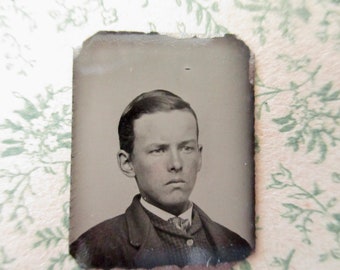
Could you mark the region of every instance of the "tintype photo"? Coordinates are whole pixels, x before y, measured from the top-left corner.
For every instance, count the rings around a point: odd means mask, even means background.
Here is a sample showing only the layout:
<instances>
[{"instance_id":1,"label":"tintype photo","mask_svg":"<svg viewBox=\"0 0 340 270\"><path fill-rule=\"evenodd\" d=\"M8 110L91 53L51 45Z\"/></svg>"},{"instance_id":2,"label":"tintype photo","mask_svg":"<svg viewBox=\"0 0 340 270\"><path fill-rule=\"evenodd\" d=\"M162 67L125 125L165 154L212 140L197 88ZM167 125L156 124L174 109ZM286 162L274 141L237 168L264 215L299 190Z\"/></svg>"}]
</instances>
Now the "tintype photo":
<instances>
[{"instance_id":1,"label":"tintype photo","mask_svg":"<svg viewBox=\"0 0 340 270\"><path fill-rule=\"evenodd\" d=\"M247 257L254 248L254 172L253 149L253 90L250 81L250 52L244 43L230 35L224 37L207 39L194 38L180 39L159 35L102 32L86 40L74 60L71 191L70 252L82 268L152 268L157 266L174 265L181 267L188 265L215 265L223 263L230 265Z\"/></svg>"}]
</instances>

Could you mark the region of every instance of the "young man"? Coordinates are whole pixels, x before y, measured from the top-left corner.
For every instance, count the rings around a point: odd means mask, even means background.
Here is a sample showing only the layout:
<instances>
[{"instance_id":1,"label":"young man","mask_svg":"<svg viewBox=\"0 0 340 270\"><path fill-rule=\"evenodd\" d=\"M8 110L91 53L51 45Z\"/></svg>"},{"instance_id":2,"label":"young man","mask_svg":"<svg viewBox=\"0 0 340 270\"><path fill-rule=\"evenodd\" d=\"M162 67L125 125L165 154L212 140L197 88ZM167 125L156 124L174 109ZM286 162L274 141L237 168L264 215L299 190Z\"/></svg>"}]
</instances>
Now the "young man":
<instances>
[{"instance_id":1,"label":"young man","mask_svg":"<svg viewBox=\"0 0 340 270\"><path fill-rule=\"evenodd\" d=\"M114 267L137 268L150 268L162 265L177 265L181 267L194 264L207 265L214 265L218 263L241 260L248 256L251 250L247 242L235 233L214 222L199 208L188 199L194 187L197 175L201 167L202 157L202 146L198 143L199 133L197 117L190 105L179 97L168 91L162 90L155 90L140 95L131 102L124 111L121 117L118 129L121 149L117 155L120 168L125 175L135 179L140 193L134 197L133 201L124 214L100 223L83 234L70 246L70 252L83 267L91 267L109 269Z\"/></svg>"}]
</instances>

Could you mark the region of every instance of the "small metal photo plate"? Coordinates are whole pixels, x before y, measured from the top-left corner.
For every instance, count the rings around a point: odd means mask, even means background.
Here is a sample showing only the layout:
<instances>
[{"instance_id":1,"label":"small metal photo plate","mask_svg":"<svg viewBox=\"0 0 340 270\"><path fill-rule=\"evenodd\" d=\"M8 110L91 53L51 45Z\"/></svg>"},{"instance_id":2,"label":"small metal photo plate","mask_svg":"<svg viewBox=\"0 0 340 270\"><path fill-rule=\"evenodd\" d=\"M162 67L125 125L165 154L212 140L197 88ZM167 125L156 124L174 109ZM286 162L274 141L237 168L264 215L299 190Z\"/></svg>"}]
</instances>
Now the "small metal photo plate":
<instances>
[{"instance_id":1,"label":"small metal photo plate","mask_svg":"<svg viewBox=\"0 0 340 270\"><path fill-rule=\"evenodd\" d=\"M236 262L247 258L254 248L254 143L253 86L251 82L253 68L251 53L245 44L232 35L210 39L192 38L181 39L155 34L101 32L86 40L74 58L71 192L70 251L81 267L107 269L116 267L127 268L152 268L157 266L174 265L180 267L188 265L200 265L205 266L222 264L229 268Z\"/></svg>"}]
</instances>

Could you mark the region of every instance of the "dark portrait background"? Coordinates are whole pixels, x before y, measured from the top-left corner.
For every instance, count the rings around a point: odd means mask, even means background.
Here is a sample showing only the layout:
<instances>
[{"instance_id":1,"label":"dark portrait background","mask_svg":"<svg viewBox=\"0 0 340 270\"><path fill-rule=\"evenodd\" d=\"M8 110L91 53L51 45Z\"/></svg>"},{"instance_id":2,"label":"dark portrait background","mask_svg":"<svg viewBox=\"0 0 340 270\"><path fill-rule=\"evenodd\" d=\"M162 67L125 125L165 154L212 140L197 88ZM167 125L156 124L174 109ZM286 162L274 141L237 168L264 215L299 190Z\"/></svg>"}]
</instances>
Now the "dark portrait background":
<instances>
[{"instance_id":1,"label":"dark portrait background","mask_svg":"<svg viewBox=\"0 0 340 270\"><path fill-rule=\"evenodd\" d=\"M254 211L253 200L253 109L252 88L249 82L249 51L245 45L232 36L210 39L178 39L157 35L99 33L85 42L80 52L74 59L74 111L72 157L71 214L70 242L74 241L79 235L100 222L123 213L138 190L134 180L123 175L117 164L116 154L119 149L117 130L120 115L129 102L140 93L156 89L166 89L178 95L188 102L197 113L200 130L199 140L203 147L203 163L191 199L214 220L239 234L253 244Z\"/></svg>"}]
</instances>

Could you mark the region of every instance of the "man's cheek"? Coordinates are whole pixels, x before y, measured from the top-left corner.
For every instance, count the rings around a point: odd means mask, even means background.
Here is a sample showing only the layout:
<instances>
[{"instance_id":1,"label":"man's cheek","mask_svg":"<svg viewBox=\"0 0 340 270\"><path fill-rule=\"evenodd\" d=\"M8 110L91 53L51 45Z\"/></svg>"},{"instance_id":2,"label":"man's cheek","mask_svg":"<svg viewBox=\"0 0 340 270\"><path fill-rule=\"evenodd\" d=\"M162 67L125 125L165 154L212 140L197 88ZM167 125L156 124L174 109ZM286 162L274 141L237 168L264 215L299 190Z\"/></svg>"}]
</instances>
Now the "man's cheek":
<instances>
[{"instance_id":1,"label":"man's cheek","mask_svg":"<svg viewBox=\"0 0 340 270\"><path fill-rule=\"evenodd\" d=\"M157 176L161 176L164 172L164 168L161 166L158 165L153 168L153 173Z\"/></svg>"},{"instance_id":2,"label":"man's cheek","mask_svg":"<svg viewBox=\"0 0 340 270\"><path fill-rule=\"evenodd\" d=\"M164 172L164 167L161 162L157 161L156 161L149 164L147 165L149 166L145 166L145 172L146 172L150 175L154 176L158 176Z\"/></svg>"},{"instance_id":3,"label":"man's cheek","mask_svg":"<svg viewBox=\"0 0 340 270\"><path fill-rule=\"evenodd\" d=\"M191 160L187 163L187 168L191 171L198 171L200 166L199 167L200 163L198 159L193 159Z\"/></svg>"}]
</instances>

